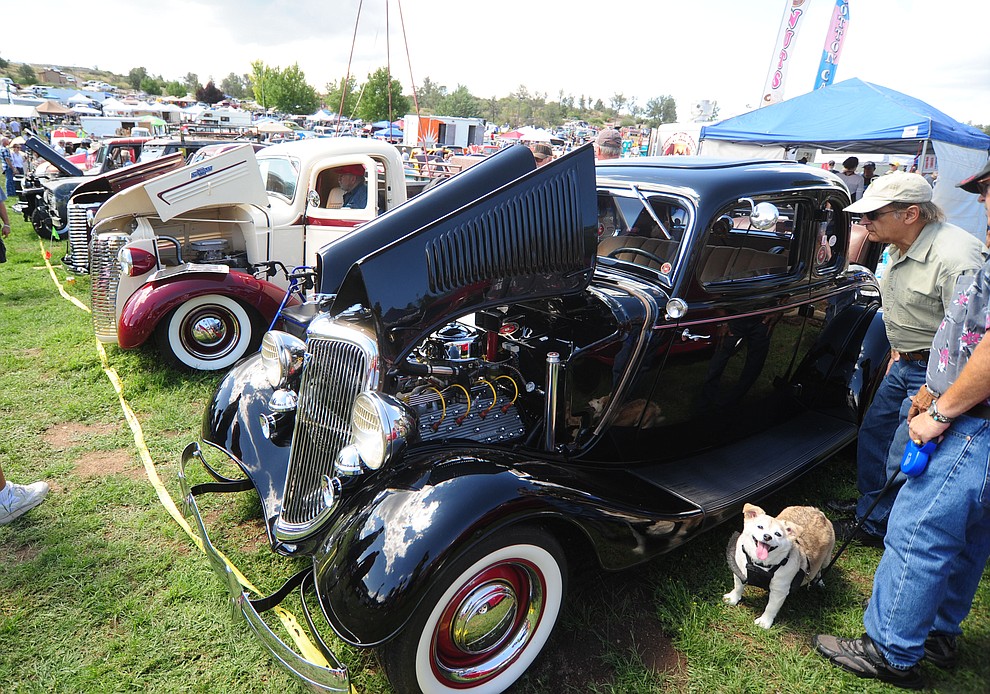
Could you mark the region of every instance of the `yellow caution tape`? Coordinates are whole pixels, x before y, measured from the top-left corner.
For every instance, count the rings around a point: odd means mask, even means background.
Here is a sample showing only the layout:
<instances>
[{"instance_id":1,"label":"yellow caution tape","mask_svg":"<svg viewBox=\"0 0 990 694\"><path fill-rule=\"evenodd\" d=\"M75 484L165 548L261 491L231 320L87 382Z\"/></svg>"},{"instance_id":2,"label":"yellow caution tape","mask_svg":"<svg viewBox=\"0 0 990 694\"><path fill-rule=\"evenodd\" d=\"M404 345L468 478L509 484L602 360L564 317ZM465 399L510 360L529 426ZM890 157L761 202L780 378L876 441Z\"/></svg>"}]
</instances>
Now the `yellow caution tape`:
<instances>
[{"instance_id":1,"label":"yellow caution tape","mask_svg":"<svg viewBox=\"0 0 990 694\"><path fill-rule=\"evenodd\" d=\"M144 439L143 432L139 421L124 397L122 382L114 369L109 364L106 352L102 344L97 341L96 344L102 367L117 394L125 419L132 431L135 443L147 475L163 507L200 550L204 551L201 539L189 525L178 509L161 480ZM283 607L276 606L274 610L302 655L312 662L325 667L331 667L322 654L303 632L295 616ZM90 308L74 297L67 293L59 281L42 245L42 255L51 277L61 296L83 310L90 313ZM241 584L255 594L262 594L223 553L217 550L219 555ZM351 685L351 692L358 691Z\"/></svg>"}]
</instances>

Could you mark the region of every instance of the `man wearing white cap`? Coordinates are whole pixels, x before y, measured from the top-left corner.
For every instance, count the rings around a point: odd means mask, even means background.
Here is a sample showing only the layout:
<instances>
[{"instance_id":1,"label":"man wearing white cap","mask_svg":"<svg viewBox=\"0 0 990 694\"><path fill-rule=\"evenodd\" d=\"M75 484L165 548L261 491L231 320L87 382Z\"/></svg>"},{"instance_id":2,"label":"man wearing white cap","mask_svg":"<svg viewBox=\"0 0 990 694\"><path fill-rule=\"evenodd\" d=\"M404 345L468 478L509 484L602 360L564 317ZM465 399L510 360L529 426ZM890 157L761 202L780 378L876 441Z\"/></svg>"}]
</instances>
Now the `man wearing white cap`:
<instances>
[{"instance_id":1,"label":"man wearing white cap","mask_svg":"<svg viewBox=\"0 0 990 694\"><path fill-rule=\"evenodd\" d=\"M847 207L846 211L861 214L870 240L887 243L890 262L880 282L885 329L892 349L891 362L860 428L857 449L858 489L860 496L853 509L851 503L831 502L832 510L855 511L857 522L849 520L836 522L836 537L843 540L851 537L867 545L881 547L888 517L896 493L895 487L885 493L858 531L856 526L877 499L890 476L896 475L908 436L905 427L898 428L910 409L912 396L923 386L933 337L955 295L956 280L963 275L973 275L983 263L983 244L965 230L944 221L944 213L932 200L932 187L918 174L895 172L874 180L860 200Z\"/></svg>"},{"instance_id":2,"label":"man wearing white cap","mask_svg":"<svg viewBox=\"0 0 990 694\"><path fill-rule=\"evenodd\" d=\"M953 668L958 658L957 638L962 635L961 622L969 615L990 554L990 501L986 492L990 469L990 340L985 338L990 327L990 261L966 284L946 313L931 346L936 356L928 366L926 389L937 399L910 419L908 431L917 446L933 440L938 443L925 470L906 481L890 514L887 546L875 574L873 590L863 621L865 633L856 639L820 634L812 640L816 650L835 664L861 677L882 680L903 688L919 689L926 685L918 664L923 659L939 668ZM980 197L990 222L990 162L980 171L957 186ZM983 656L977 648L972 658Z\"/></svg>"}]
</instances>

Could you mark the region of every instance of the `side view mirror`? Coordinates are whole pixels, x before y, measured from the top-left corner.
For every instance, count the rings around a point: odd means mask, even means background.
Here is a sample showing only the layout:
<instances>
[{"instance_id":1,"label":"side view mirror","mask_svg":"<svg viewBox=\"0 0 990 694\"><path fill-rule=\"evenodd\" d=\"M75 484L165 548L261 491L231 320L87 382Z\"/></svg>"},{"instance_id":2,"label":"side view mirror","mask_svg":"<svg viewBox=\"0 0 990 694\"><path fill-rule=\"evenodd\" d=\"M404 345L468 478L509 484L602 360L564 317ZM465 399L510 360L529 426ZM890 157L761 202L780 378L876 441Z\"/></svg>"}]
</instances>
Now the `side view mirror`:
<instances>
[{"instance_id":1,"label":"side view mirror","mask_svg":"<svg viewBox=\"0 0 990 694\"><path fill-rule=\"evenodd\" d=\"M750 221L752 227L758 230L765 231L775 228L780 215L778 210L774 204L766 202L756 203L752 198L740 198L738 202L746 202L751 206Z\"/></svg>"},{"instance_id":2,"label":"side view mirror","mask_svg":"<svg viewBox=\"0 0 990 694\"><path fill-rule=\"evenodd\" d=\"M319 207L321 202L320 196L318 192L314 189L310 189L307 194L307 205L314 207Z\"/></svg>"}]
</instances>

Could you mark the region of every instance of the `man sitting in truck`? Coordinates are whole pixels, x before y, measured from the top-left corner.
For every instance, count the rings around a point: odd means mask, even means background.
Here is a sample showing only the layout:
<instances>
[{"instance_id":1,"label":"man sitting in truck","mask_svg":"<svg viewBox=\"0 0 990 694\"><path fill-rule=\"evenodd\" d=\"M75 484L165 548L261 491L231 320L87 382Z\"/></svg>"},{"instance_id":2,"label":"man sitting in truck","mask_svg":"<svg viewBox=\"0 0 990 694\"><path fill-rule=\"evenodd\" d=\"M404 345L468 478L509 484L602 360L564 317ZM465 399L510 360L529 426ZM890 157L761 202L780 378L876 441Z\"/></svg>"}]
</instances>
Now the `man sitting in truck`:
<instances>
[{"instance_id":1,"label":"man sitting in truck","mask_svg":"<svg viewBox=\"0 0 990 694\"><path fill-rule=\"evenodd\" d=\"M331 192L331 202L336 197L334 193L339 189L343 191L341 197L341 207L351 209L364 209L367 205L367 186L364 180L365 172L363 165L355 164L337 168L338 178L338 188Z\"/></svg>"}]
</instances>

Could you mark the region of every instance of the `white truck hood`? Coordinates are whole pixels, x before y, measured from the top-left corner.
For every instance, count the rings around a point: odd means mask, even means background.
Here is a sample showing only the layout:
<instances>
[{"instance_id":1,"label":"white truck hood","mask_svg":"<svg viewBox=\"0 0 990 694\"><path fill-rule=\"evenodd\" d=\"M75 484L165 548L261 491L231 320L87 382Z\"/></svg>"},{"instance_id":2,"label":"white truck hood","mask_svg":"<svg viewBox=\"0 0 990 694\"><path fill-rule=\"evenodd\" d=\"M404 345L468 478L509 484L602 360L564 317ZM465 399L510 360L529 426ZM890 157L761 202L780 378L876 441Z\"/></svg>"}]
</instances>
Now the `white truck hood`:
<instances>
[{"instance_id":1,"label":"white truck hood","mask_svg":"<svg viewBox=\"0 0 990 694\"><path fill-rule=\"evenodd\" d=\"M242 204L264 207L268 206L268 198L253 148L248 144L197 163L160 176L140 185L124 190L107 200L100 208L94 219L94 223L124 215L144 216L155 215L165 222L190 210L208 207Z\"/></svg>"}]
</instances>

